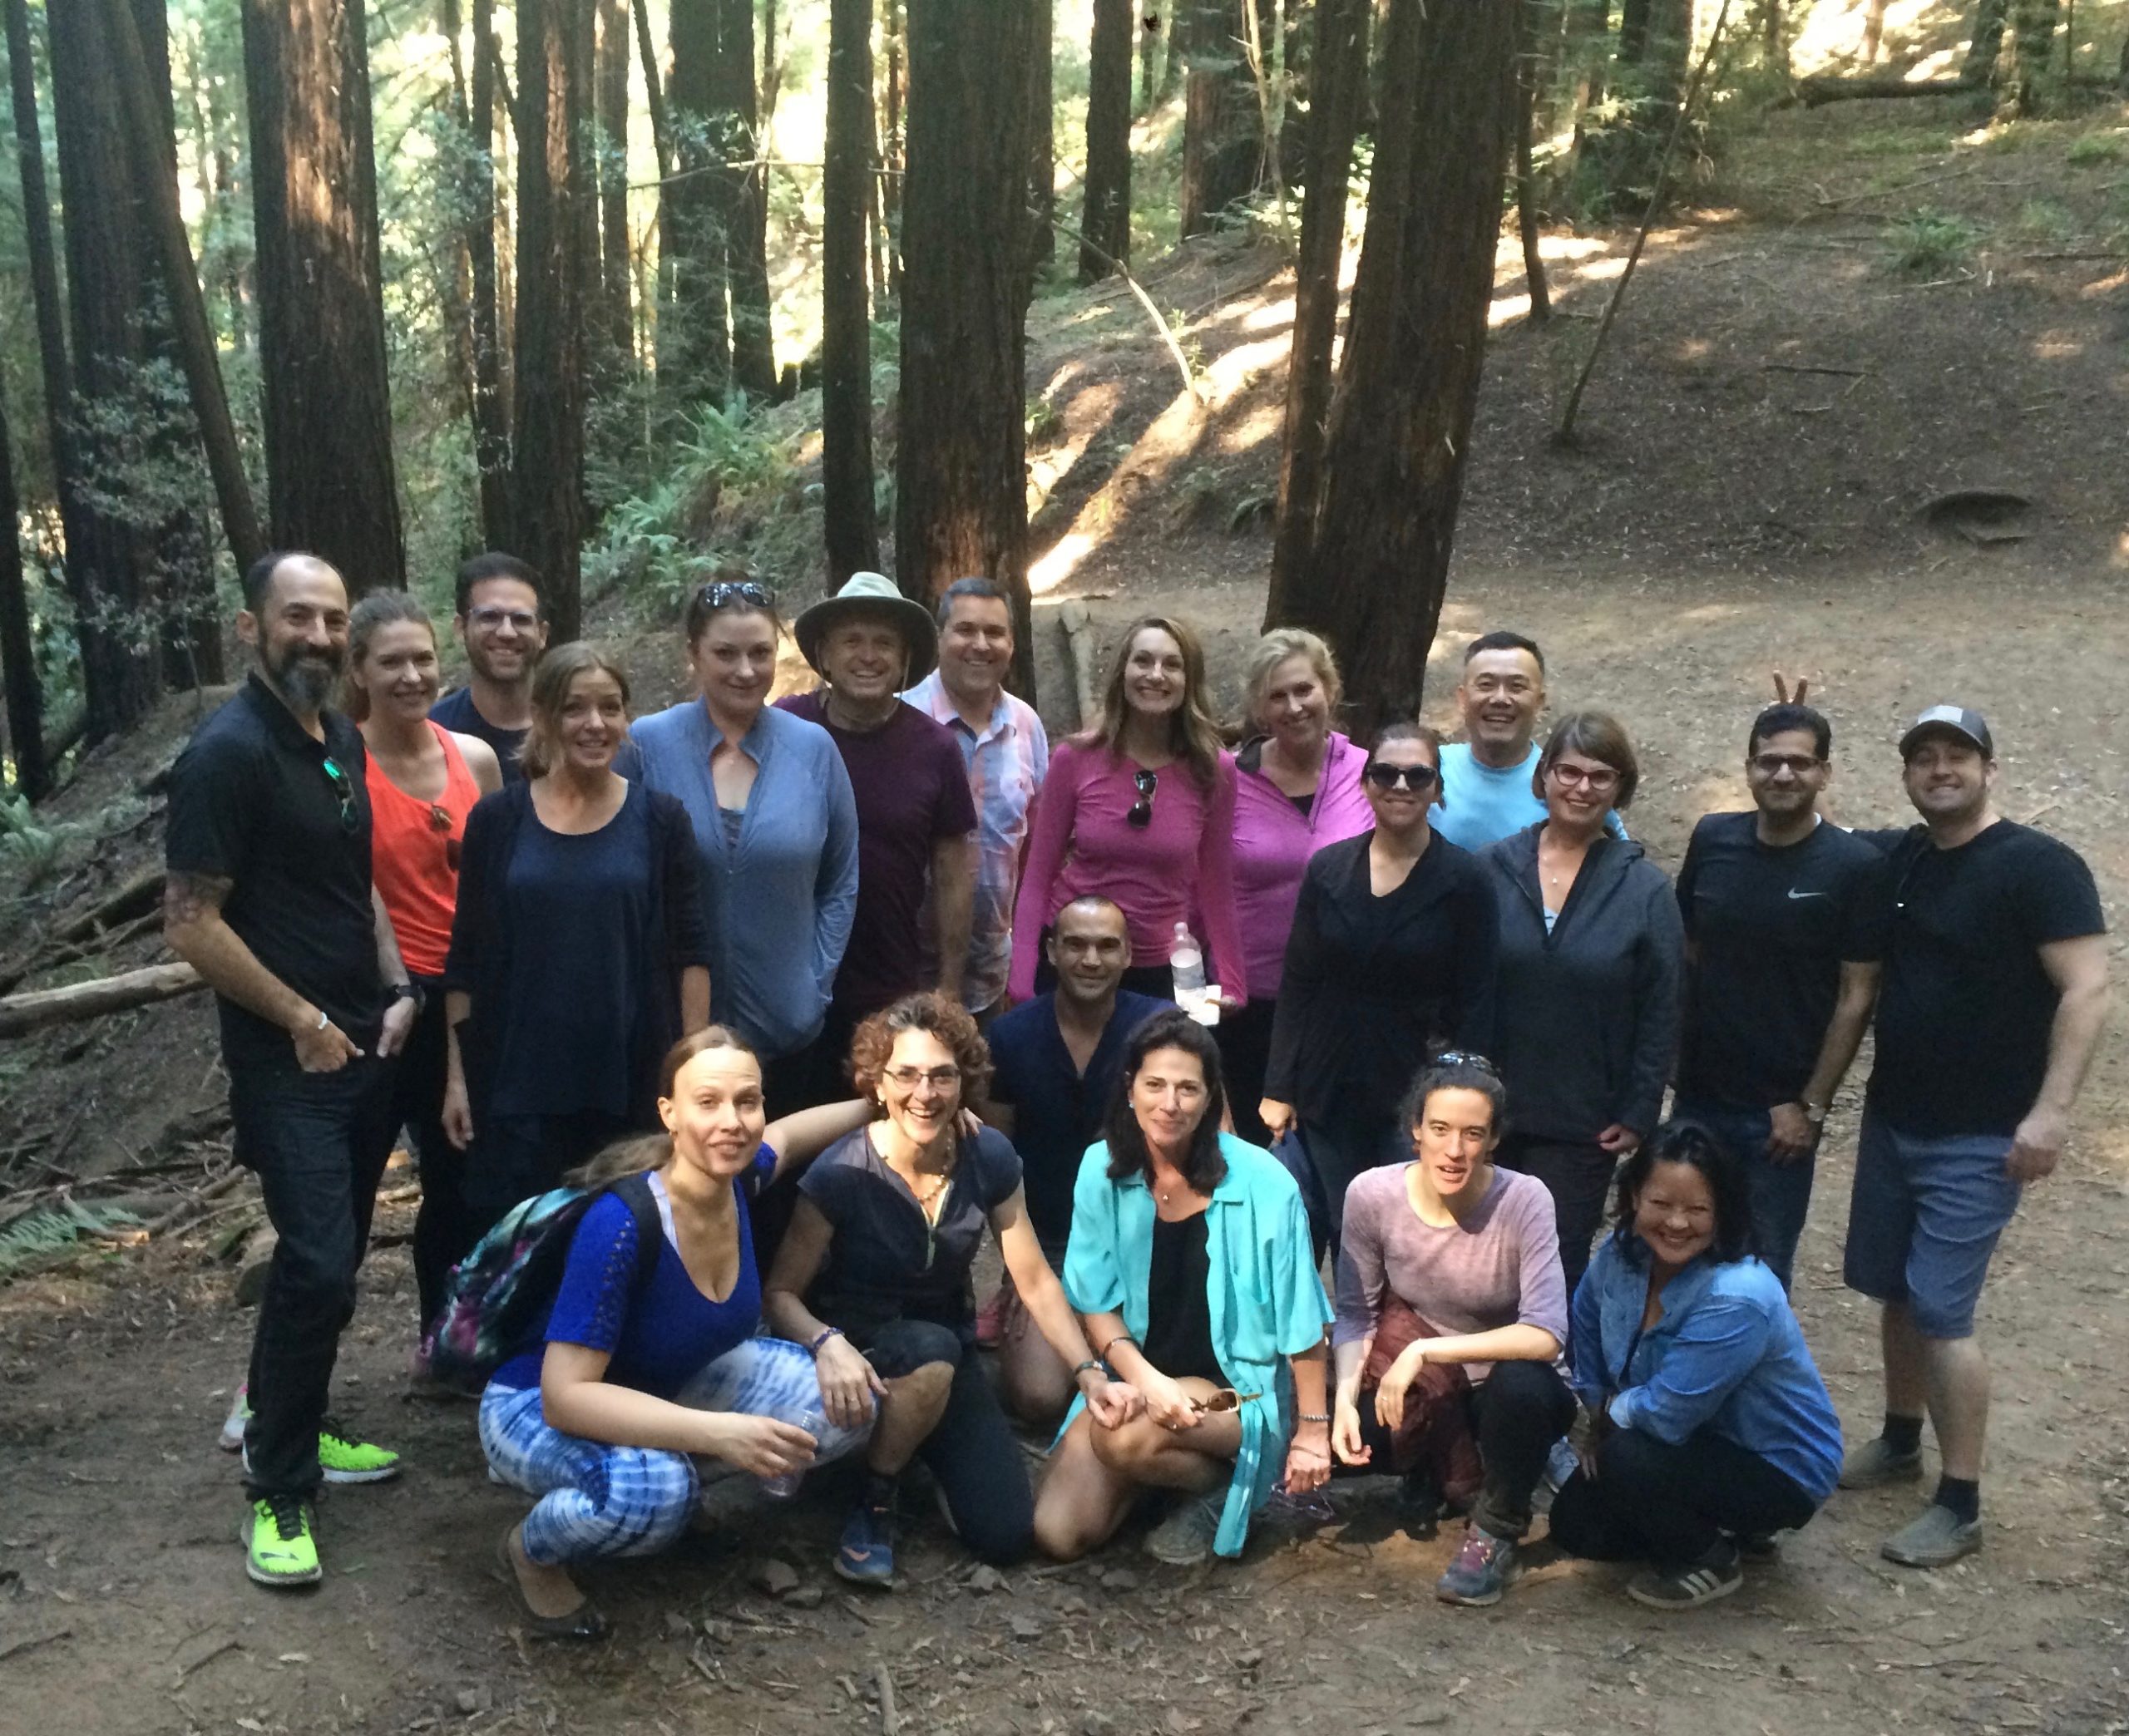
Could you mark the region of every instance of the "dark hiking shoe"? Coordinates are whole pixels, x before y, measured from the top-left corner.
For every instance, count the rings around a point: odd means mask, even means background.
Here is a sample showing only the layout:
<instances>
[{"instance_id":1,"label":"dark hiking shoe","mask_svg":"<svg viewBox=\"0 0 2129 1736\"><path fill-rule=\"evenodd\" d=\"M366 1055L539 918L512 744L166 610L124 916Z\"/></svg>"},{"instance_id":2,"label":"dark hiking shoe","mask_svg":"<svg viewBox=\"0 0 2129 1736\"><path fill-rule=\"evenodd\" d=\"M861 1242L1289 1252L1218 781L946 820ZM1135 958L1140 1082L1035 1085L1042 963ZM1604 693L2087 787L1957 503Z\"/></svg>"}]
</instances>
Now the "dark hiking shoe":
<instances>
[{"instance_id":1,"label":"dark hiking shoe","mask_svg":"<svg viewBox=\"0 0 2129 1736\"><path fill-rule=\"evenodd\" d=\"M1880 1551L1884 1558L1899 1565L1923 1568L1937 1568L1949 1566L1981 1548L1984 1538L1980 1521L1964 1521L1948 1507L1933 1503L1914 1521L1884 1542Z\"/></svg>"},{"instance_id":2,"label":"dark hiking shoe","mask_svg":"<svg viewBox=\"0 0 2129 1736\"><path fill-rule=\"evenodd\" d=\"M1669 1569L1648 1568L1634 1577L1627 1588L1628 1595L1646 1606L1665 1610L1682 1610L1701 1606L1731 1595L1742 1586L1743 1577L1736 1548L1726 1542L1699 1562Z\"/></svg>"}]
</instances>

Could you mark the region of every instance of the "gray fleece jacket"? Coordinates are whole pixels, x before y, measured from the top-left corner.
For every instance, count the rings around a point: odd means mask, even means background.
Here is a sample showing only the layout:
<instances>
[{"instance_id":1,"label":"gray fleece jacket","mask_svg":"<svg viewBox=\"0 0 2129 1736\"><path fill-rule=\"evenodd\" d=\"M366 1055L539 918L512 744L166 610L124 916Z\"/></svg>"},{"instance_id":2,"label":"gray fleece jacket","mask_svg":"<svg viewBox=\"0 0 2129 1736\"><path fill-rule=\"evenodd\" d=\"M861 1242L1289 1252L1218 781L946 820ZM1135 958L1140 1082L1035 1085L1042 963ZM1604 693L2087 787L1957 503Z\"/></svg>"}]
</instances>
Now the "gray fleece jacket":
<instances>
[{"instance_id":1,"label":"gray fleece jacket","mask_svg":"<svg viewBox=\"0 0 2129 1736\"><path fill-rule=\"evenodd\" d=\"M1593 845L1550 935L1545 928L1537 867L1538 826L1488 846L1480 856L1493 879L1500 923L1494 1057L1508 1088L1507 1130L1544 1139L1586 1144L1615 1122L1647 1136L1657 1124L1679 1040L1684 933L1671 880L1634 841L1602 836Z\"/></svg>"}]
</instances>

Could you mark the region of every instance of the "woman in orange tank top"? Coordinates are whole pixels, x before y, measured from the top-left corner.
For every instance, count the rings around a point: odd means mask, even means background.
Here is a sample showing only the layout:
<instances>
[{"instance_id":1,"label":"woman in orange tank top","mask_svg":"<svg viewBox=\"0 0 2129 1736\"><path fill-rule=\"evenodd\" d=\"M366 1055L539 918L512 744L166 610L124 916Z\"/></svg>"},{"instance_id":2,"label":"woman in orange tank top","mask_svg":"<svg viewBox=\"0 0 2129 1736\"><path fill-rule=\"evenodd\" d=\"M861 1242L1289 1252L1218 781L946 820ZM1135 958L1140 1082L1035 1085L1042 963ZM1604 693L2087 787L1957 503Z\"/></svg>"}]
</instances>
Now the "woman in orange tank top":
<instances>
[{"instance_id":1,"label":"woman in orange tank top","mask_svg":"<svg viewBox=\"0 0 2129 1736\"><path fill-rule=\"evenodd\" d=\"M440 688L434 627L419 602L405 592L377 592L358 602L350 618L349 711L359 724L366 747L366 782L373 816L373 875L412 978L422 992L420 1013L398 1067L395 1117L410 1133L421 1171L422 1196L412 1245L423 1324L440 1305L449 1268L471 1248L477 1233L462 1200L464 1154L443 1137L440 1120L446 1070L446 1023L441 984L457 898L460 844L468 813L482 795L501 787L501 772L494 749L475 737L447 732L427 717Z\"/></svg>"}]
</instances>

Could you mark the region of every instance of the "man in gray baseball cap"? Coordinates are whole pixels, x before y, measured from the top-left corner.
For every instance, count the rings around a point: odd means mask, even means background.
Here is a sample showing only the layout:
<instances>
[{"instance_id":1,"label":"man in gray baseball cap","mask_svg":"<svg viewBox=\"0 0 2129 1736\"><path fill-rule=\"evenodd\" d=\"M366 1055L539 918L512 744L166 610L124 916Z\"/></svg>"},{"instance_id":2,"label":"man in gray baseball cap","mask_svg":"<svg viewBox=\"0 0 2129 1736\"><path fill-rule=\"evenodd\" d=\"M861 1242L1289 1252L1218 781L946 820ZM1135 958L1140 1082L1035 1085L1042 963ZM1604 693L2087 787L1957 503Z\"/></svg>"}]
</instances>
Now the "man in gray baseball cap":
<instances>
[{"instance_id":1,"label":"man in gray baseball cap","mask_svg":"<svg viewBox=\"0 0 2129 1736\"><path fill-rule=\"evenodd\" d=\"M1905 789L1923 823L1863 836L1887 851L1889 905L1874 1063L1860 1133L1843 1269L1848 1285L1881 1302L1887 1411L1882 1432L1848 1455L1841 1486L1861 1489L1922 1475L1920 1439L1925 1408L1936 1435L1942 1473L1929 1507L1880 1547L1887 1560L1921 1568L1946 1566L1981 1546L1978 1487L1988 1404L1988 1368L1973 1333L1975 1310L1998 1238L2015 1213L2024 1186L2052 1173L2067 1140L2070 1112L2104 1022L2109 994L2104 919L2090 869L2067 845L1998 814L1993 798L1998 776L1990 727L1978 711L1946 703L1924 710L1900 738Z\"/></svg>"}]
</instances>

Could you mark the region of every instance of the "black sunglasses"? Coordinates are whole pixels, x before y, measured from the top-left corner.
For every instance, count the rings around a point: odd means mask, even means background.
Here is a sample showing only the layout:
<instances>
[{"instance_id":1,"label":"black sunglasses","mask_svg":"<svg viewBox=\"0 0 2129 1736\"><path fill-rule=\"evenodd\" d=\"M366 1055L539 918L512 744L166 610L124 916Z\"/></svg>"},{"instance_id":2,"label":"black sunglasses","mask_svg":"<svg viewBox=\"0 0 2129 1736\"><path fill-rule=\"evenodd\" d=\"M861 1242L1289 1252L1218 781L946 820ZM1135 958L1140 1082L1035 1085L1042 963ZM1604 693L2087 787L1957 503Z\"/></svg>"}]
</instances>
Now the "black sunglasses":
<instances>
[{"instance_id":1,"label":"black sunglasses","mask_svg":"<svg viewBox=\"0 0 2129 1736\"><path fill-rule=\"evenodd\" d=\"M1467 1067L1495 1078L1499 1077L1497 1068L1488 1057L1478 1053L1458 1049L1449 1049L1439 1053L1433 1057L1430 1066Z\"/></svg>"},{"instance_id":2,"label":"black sunglasses","mask_svg":"<svg viewBox=\"0 0 2129 1736\"><path fill-rule=\"evenodd\" d=\"M1376 761L1368 764L1362 773L1365 780L1379 789L1388 791L1401 785L1416 793L1425 792L1436 783L1439 774L1435 768L1427 765L1400 766Z\"/></svg>"},{"instance_id":3,"label":"black sunglasses","mask_svg":"<svg viewBox=\"0 0 2129 1736\"><path fill-rule=\"evenodd\" d=\"M1153 800L1157 787L1157 772L1141 768L1134 773L1134 783L1138 794L1138 800L1126 815L1127 823L1134 828L1144 829L1151 824Z\"/></svg>"},{"instance_id":4,"label":"black sunglasses","mask_svg":"<svg viewBox=\"0 0 2129 1736\"><path fill-rule=\"evenodd\" d=\"M773 606L769 594L762 585L752 581L714 581L704 585L699 594L698 602L704 609L714 611L738 602L764 611Z\"/></svg>"},{"instance_id":5,"label":"black sunglasses","mask_svg":"<svg viewBox=\"0 0 2129 1736\"><path fill-rule=\"evenodd\" d=\"M359 815L356 802L353 785L349 775L330 756L321 760L322 767L334 789L339 805L340 824L343 832L353 833L359 826Z\"/></svg>"}]
</instances>

